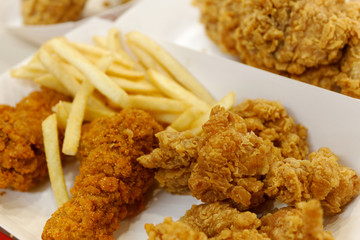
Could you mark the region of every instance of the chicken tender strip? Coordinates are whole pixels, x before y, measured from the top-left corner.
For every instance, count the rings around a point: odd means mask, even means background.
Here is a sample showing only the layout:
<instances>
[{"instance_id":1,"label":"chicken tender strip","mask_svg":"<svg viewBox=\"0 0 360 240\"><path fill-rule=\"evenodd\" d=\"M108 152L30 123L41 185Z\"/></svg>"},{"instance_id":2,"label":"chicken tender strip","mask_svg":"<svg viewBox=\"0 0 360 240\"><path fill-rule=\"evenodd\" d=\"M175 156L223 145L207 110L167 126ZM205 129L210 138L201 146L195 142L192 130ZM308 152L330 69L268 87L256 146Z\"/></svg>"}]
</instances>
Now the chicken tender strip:
<instances>
[{"instance_id":1,"label":"chicken tender strip","mask_svg":"<svg viewBox=\"0 0 360 240\"><path fill-rule=\"evenodd\" d=\"M153 182L153 171L144 168L135 160L142 155L150 153L157 144L155 136L162 128L149 114L141 110L123 110L119 114L109 117L97 119L83 126L79 151L81 159L80 175L76 177L75 184L71 191L73 198L55 212L45 225L42 236L43 239L113 239L113 233L119 226L120 220L140 212L144 207L145 194Z\"/></svg>"},{"instance_id":2,"label":"chicken tender strip","mask_svg":"<svg viewBox=\"0 0 360 240\"><path fill-rule=\"evenodd\" d=\"M293 205L297 202L309 200L314 198L320 201L324 210L325 215L332 215L340 212L342 207L348 203L359 194L360 186L360 179L355 171L347 167L342 166L338 164L338 157L327 148L320 148L317 152L311 153L308 160L299 160L292 158L288 158L274 163L271 168L264 181L266 188L265 193L271 197L275 197L280 201Z\"/></svg>"},{"instance_id":3,"label":"chicken tender strip","mask_svg":"<svg viewBox=\"0 0 360 240\"><path fill-rule=\"evenodd\" d=\"M5 105L0 105L0 188L10 188L21 191L27 191L45 179L48 175L47 167L43 144L41 124L44 119L52 113L51 108L61 100L69 100L69 98L50 89L44 88L40 91L33 92L18 103L15 108Z\"/></svg>"}]
</instances>

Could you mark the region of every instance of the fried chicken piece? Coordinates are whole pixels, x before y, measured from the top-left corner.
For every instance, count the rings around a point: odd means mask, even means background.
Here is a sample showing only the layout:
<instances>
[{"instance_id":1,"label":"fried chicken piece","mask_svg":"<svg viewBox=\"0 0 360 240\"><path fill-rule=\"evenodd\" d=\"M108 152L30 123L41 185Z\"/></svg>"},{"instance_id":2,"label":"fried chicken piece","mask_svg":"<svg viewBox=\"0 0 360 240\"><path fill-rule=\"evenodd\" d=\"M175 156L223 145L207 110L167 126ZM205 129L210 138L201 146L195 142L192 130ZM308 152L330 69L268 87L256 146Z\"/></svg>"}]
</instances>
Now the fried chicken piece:
<instances>
[{"instance_id":1,"label":"fried chicken piece","mask_svg":"<svg viewBox=\"0 0 360 240\"><path fill-rule=\"evenodd\" d=\"M60 23L70 21L74 21L78 20L81 16L82 12L87 0L32 0L22 0L22 8L21 10L24 24L29 25L40 25Z\"/></svg>"},{"instance_id":2,"label":"fried chicken piece","mask_svg":"<svg viewBox=\"0 0 360 240\"><path fill-rule=\"evenodd\" d=\"M248 99L230 110L244 118L249 132L252 131L258 136L265 140L269 140L274 143L274 146L280 149L281 153L284 158L291 157L303 159L308 155L307 130L304 126L295 123L295 121L292 117L288 115L286 110L280 102L261 99Z\"/></svg>"},{"instance_id":3,"label":"fried chicken piece","mask_svg":"<svg viewBox=\"0 0 360 240\"><path fill-rule=\"evenodd\" d=\"M273 142L277 148L281 149L283 157L291 157L304 158L308 154L307 137L307 131L304 126L295 123L294 119L288 115L285 109L279 102L258 99L254 100L247 100L231 110L245 119L246 127L248 132L252 131L258 136ZM157 134L160 143L159 148L154 150L150 155L143 156L137 160L145 167L157 169L155 177L162 187L167 191L173 193L186 193L189 191L187 182L193 167L197 161L199 148L198 142L202 141L203 136L195 137L190 131L184 132L171 132L165 131Z\"/></svg>"},{"instance_id":4,"label":"fried chicken piece","mask_svg":"<svg viewBox=\"0 0 360 240\"><path fill-rule=\"evenodd\" d=\"M42 235L42 239L113 239L113 232L118 229L120 220L140 212L144 207L145 194L153 182L153 171L143 168L135 159L142 155L150 153L157 144L154 134L162 130L161 126L146 112L139 110L124 110L112 117L96 119L83 127L79 152L81 159L80 175L76 177L75 185L71 190L73 198L56 211L47 222Z\"/></svg>"},{"instance_id":5,"label":"fried chicken piece","mask_svg":"<svg viewBox=\"0 0 360 240\"><path fill-rule=\"evenodd\" d=\"M272 69L293 74L302 74L307 68L330 64L339 60L342 55L342 50L351 36L352 22L350 18L346 16L346 8L345 1L339 0L326 1L322 0L305 0L297 1L291 0L283 1L257 0L253 1L245 0L228 0L224 1L212 0L195 0L194 2L200 9L203 17L201 19L206 26L213 25L215 21L208 21L207 15L215 16L214 11L207 5L220 5L217 16L216 23L219 27L206 27L207 31L218 31L209 35L221 36L228 35L233 44L229 46L228 41L224 41L220 38L212 38L215 42L231 52L235 48L242 61L248 64L265 69ZM218 2L222 2L221 6Z\"/></svg>"},{"instance_id":6,"label":"fried chicken piece","mask_svg":"<svg viewBox=\"0 0 360 240\"><path fill-rule=\"evenodd\" d=\"M227 204L219 202L216 203L197 205L192 206L192 208L186 212L185 216L181 217L179 221L173 222L171 218L165 218L164 222L155 226L152 224L146 224L145 228L148 234L150 240L160 239L165 240L177 239L180 240L196 240L194 239L205 240L209 239L216 240L246 239L261 240L270 240L265 233L259 233L257 229L261 226L261 221L257 218L256 214L249 212L241 212Z\"/></svg>"},{"instance_id":7,"label":"fried chicken piece","mask_svg":"<svg viewBox=\"0 0 360 240\"><path fill-rule=\"evenodd\" d=\"M360 45L360 3L355 1L335 0L328 1L322 0L303 0L297 1L291 0L281 1L259 0L252 1L246 0L193 0L194 5L198 7L201 13L201 22L204 23L207 34L223 51L239 57L242 62L262 69L296 79L311 84L342 93L351 97L360 98L360 76L358 72Z\"/></svg>"},{"instance_id":8,"label":"fried chicken piece","mask_svg":"<svg viewBox=\"0 0 360 240\"><path fill-rule=\"evenodd\" d=\"M151 154L142 156L138 160L145 168L156 168L155 178L165 190L172 193L183 194L189 192L188 186L188 182L193 164L196 160L198 156L197 149L198 141L198 137L194 136L190 131L178 132L163 131L155 134L159 141L159 148L153 150Z\"/></svg>"},{"instance_id":9,"label":"fried chicken piece","mask_svg":"<svg viewBox=\"0 0 360 240\"><path fill-rule=\"evenodd\" d=\"M320 201L324 209L325 215L331 215L340 212L342 207L348 203L352 199L359 194L360 186L360 179L354 170L337 164L338 157L327 148L320 148L318 152L311 153L308 160L299 160L292 158L288 158L274 163L271 168L264 181L265 185L265 192L269 197L274 197L283 202L290 204L315 198Z\"/></svg>"},{"instance_id":10,"label":"fried chicken piece","mask_svg":"<svg viewBox=\"0 0 360 240\"><path fill-rule=\"evenodd\" d=\"M262 217L261 220L262 223L260 232L266 233L271 239L282 240L332 240L334 239L330 231L324 231L323 226L323 212L321 207L319 201L315 200L311 200L307 202L300 202L296 204L296 208L289 207L281 209L272 214L270 213Z\"/></svg>"},{"instance_id":11,"label":"fried chicken piece","mask_svg":"<svg viewBox=\"0 0 360 240\"><path fill-rule=\"evenodd\" d=\"M43 88L41 91L34 92L20 101L15 108L5 105L0 105L0 188L12 188L21 191L27 191L43 180L48 176L46 161L43 144L42 129L41 124L44 119L52 113L51 109L59 100L69 100L67 97L52 90Z\"/></svg>"},{"instance_id":12,"label":"fried chicken piece","mask_svg":"<svg viewBox=\"0 0 360 240\"><path fill-rule=\"evenodd\" d=\"M203 134L198 145L198 154L199 156L190 176L189 185L192 195L204 202L213 202L230 199L236 203L243 205L245 209L251 206L252 200L252 195L256 194L262 191L263 185L261 178L267 174L272 164L281 158L279 150L273 146L272 142L263 139L257 136L252 132L248 132L245 120L238 115L230 111L226 111L218 106L212 109L210 119L203 126Z\"/></svg>"}]
</instances>

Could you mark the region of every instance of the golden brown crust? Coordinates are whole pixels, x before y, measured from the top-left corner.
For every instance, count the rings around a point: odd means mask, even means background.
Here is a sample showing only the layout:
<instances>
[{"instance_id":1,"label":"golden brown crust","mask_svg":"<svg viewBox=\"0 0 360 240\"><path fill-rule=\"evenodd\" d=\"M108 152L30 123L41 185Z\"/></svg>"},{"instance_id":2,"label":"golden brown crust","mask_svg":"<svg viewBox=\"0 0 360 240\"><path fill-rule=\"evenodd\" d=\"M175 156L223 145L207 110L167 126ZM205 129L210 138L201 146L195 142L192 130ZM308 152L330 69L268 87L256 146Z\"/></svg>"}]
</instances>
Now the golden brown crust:
<instances>
[{"instance_id":1,"label":"golden brown crust","mask_svg":"<svg viewBox=\"0 0 360 240\"><path fill-rule=\"evenodd\" d=\"M70 21L76 21L81 17L82 11L84 7L87 0L32 0L22 0L22 12L23 20L24 24L31 25L40 25L60 23Z\"/></svg>"},{"instance_id":2,"label":"golden brown crust","mask_svg":"<svg viewBox=\"0 0 360 240\"><path fill-rule=\"evenodd\" d=\"M107 118L99 118L88 124L84 125L79 152L81 157L80 175L76 177L75 185L71 190L73 198L56 211L47 222L42 235L42 239L113 239L112 234L119 226L120 220L137 213L143 209L145 194L153 182L153 171L144 168L137 162L136 158L148 153L156 146L154 134L163 129L149 114L139 110L123 110L120 114Z\"/></svg>"},{"instance_id":3,"label":"golden brown crust","mask_svg":"<svg viewBox=\"0 0 360 240\"><path fill-rule=\"evenodd\" d=\"M40 91L33 92L18 103L15 108L4 105L0 105L0 188L12 188L21 191L26 191L33 187L48 176L43 143L41 124L44 119L52 113L51 107L61 100L68 100L67 97L52 90L44 88Z\"/></svg>"}]
</instances>

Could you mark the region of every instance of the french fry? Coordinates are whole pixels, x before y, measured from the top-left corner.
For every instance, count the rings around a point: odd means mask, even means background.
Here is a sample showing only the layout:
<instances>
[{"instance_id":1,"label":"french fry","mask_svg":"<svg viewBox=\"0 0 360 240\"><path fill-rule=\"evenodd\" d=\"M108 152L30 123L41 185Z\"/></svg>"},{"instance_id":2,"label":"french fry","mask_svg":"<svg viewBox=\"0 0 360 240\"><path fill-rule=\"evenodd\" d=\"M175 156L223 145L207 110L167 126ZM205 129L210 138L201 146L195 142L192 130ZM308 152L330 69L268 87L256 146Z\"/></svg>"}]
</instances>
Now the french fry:
<instances>
[{"instance_id":1,"label":"french fry","mask_svg":"<svg viewBox=\"0 0 360 240\"><path fill-rule=\"evenodd\" d=\"M105 49L100 47L89 44L72 42L71 45L73 46L83 54L87 56L100 57L108 55L112 55L115 58L116 62L122 65L127 68L131 68L134 66L134 62L126 57L123 56L115 52L112 52L105 48Z\"/></svg>"},{"instance_id":2,"label":"french fry","mask_svg":"<svg viewBox=\"0 0 360 240\"><path fill-rule=\"evenodd\" d=\"M110 55L106 55L97 60L95 64L101 71L106 72L107 70L113 62L114 61L114 57Z\"/></svg>"},{"instance_id":3,"label":"french fry","mask_svg":"<svg viewBox=\"0 0 360 240\"><path fill-rule=\"evenodd\" d=\"M76 79L80 82L82 82L86 79L84 75L77 69L72 65L70 64L66 64L68 63L63 62L63 66L67 71L70 74Z\"/></svg>"},{"instance_id":4,"label":"french fry","mask_svg":"<svg viewBox=\"0 0 360 240\"><path fill-rule=\"evenodd\" d=\"M54 57L48 52L43 48L42 47L39 51L39 58L42 64L44 65L48 72L52 74L55 78L59 80L66 89L70 92L73 97L76 93L80 87L80 83L76 80L74 76L68 72L68 68L64 66L65 64L58 59Z\"/></svg>"},{"instance_id":5,"label":"french fry","mask_svg":"<svg viewBox=\"0 0 360 240\"><path fill-rule=\"evenodd\" d=\"M171 79L153 69L149 69L148 74L154 85L158 87L163 93L171 98L184 101L190 105L192 105L196 106L202 110L208 110L210 106L207 103L200 99L192 93L181 86L177 83Z\"/></svg>"},{"instance_id":6,"label":"french fry","mask_svg":"<svg viewBox=\"0 0 360 240\"><path fill-rule=\"evenodd\" d=\"M117 112L109 110L105 110L101 108L97 108L88 104L86 107L84 117L84 121L91 121L97 118L102 117L107 117L112 116ZM70 102L65 101L61 101L53 107L53 111L56 112L58 118L58 123L64 120L65 118L65 122L64 126L66 126L66 123L67 119L72 107L72 103Z\"/></svg>"},{"instance_id":7,"label":"french fry","mask_svg":"<svg viewBox=\"0 0 360 240\"><path fill-rule=\"evenodd\" d=\"M194 135L197 135L201 133L202 131L202 125L208 121L211 111L212 107L219 105L225 108L225 110L228 110L234 105L235 101L235 93L231 91L218 102L213 105L210 109L199 118L191 124L191 129L190 129Z\"/></svg>"},{"instance_id":8,"label":"french fry","mask_svg":"<svg viewBox=\"0 0 360 240\"><path fill-rule=\"evenodd\" d=\"M81 85L79 90L75 96L68 119L65 131L64 141L63 143L62 152L67 155L74 156L77 151L81 134L81 128L83 121L86 107L89 96L93 93L94 87L90 82L86 80Z\"/></svg>"},{"instance_id":9,"label":"french fry","mask_svg":"<svg viewBox=\"0 0 360 240\"><path fill-rule=\"evenodd\" d=\"M167 69L176 80L186 88L191 91L197 96L209 104L213 104L215 101L211 95L184 67L167 52L159 45L154 41L139 32L134 31L127 34L127 39L128 43L132 43L140 47L146 51L150 54L162 65Z\"/></svg>"},{"instance_id":10,"label":"french fry","mask_svg":"<svg viewBox=\"0 0 360 240\"><path fill-rule=\"evenodd\" d=\"M67 108L65 104L65 101L59 101L56 105L52 107L52 111L56 113L56 117L58 125L60 129L64 130L66 129L67 121L69 114L69 113L71 109L71 105L70 108Z\"/></svg>"},{"instance_id":11,"label":"french fry","mask_svg":"<svg viewBox=\"0 0 360 240\"><path fill-rule=\"evenodd\" d=\"M120 32L115 28L113 28L109 30L108 33L106 40L107 47L110 51L118 54L128 60L134 63L136 63L135 62L129 54L123 49L121 44L122 40L120 36Z\"/></svg>"},{"instance_id":12,"label":"french fry","mask_svg":"<svg viewBox=\"0 0 360 240\"><path fill-rule=\"evenodd\" d=\"M163 66L156 61L151 55L141 48L134 44L130 44L132 43L128 44L129 47L134 54L139 60L141 64L147 68L151 68L165 75L169 78L172 78L170 74L165 70Z\"/></svg>"},{"instance_id":13,"label":"french fry","mask_svg":"<svg viewBox=\"0 0 360 240\"><path fill-rule=\"evenodd\" d=\"M32 80L38 77L44 75L42 74L46 74L46 71L44 71L34 70L26 66L23 66L16 69L12 69L10 72L11 77L15 78L28 79Z\"/></svg>"},{"instance_id":14,"label":"french fry","mask_svg":"<svg viewBox=\"0 0 360 240\"><path fill-rule=\"evenodd\" d=\"M113 64L107 69L106 73L107 73L110 75L115 76L124 77L128 79L138 80L140 79L144 79L145 75L143 72L135 70L125 68L122 66L117 64Z\"/></svg>"},{"instance_id":15,"label":"french fry","mask_svg":"<svg viewBox=\"0 0 360 240\"><path fill-rule=\"evenodd\" d=\"M60 207L69 200L69 197L65 182L61 161L59 148L58 135L56 115L54 113L48 117L42 122L42 129L44 142L44 146L49 176L56 202L58 207Z\"/></svg>"},{"instance_id":16,"label":"french fry","mask_svg":"<svg viewBox=\"0 0 360 240\"><path fill-rule=\"evenodd\" d=\"M38 54L36 53L29 62L26 66L31 69L37 71L42 71L46 72L46 70L44 66L43 66L38 57Z\"/></svg>"},{"instance_id":17,"label":"french fry","mask_svg":"<svg viewBox=\"0 0 360 240\"><path fill-rule=\"evenodd\" d=\"M122 78L116 77L111 77L116 84L117 84L128 93L147 94L157 94L161 92L153 85L147 81L143 80L137 81L136 82Z\"/></svg>"},{"instance_id":18,"label":"french fry","mask_svg":"<svg viewBox=\"0 0 360 240\"><path fill-rule=\"evenodd\" d=\"M151 114L154 118L155 119L160 122L167 124L171 124L173 122L178 118L179 118L180 114L178 113L156 112L151 112Z\"/></svg>"},{"instance_id":19,"label":"french fry","mask_svg":"<svg viewBox=\"0 0 360 240\"><path fill-rule=\"evenodd\" d=\"M107 49L107 39L105 37L96 35L94 36L93 37L93 41L96 45L97 46L103 48L103 49Z\"/></svg>"},{"instance_id":20,"label":"french fry","mask_svg":"<svg viewBox=\"0 0 360 240\"><path fill-rule=\"evenodd\" d=\"M106 37L107 42L107 46L110 51L112 51L116 52L122 50L123 50L123 48L121 44L122 40L120 36L120 32L115 28L111 28L108 32L107 39Z\"/></svg>"},{"instance_id":21,"label":"french fry","mask_svg":"<svg viewBox=\"0 0 360 240\"><path fill-rule=\"evenodd\" d=\"M65 95L71 96L72 95L66 87L57 79L52 75L52 74L48 73L35 78L33 81L41 85L42 86L52 89Z\"/></svg>"},{"instance_id":22,"label":"french fry","mask_svg":"<svg viewBox=\"0 0 360 240\"><path fill-rule=\"evenodd\" d=\"M53 48L56 53L80 70L84 75L95 87L98 90L107 97L118 106L124 108L128 106L129 101L127 93L111 80L112 79L95 66L68 43L66 39L62 38L58 38L50 41L49 43Z\"/></svg>"},{"instance_id":23,"label":"french fry","mask_svg":"<svg viewBox=\"0 0 360 240\"><path fill-rule=\"evenodd\" d=\"M171 122L170 127L177 130L178 131L184 131L190 129L190 127L193 122L204 114L205 113L196 107L192 107L190 108L189 108L181 114L178 118Z\"/></svg>"},{"instance_id":24,"label":"french fry","mask_svg":"<svg viewBox=\"0 0 360 240\"><path fill-rule=\"evenodd\" d=\"M140 108L144 110L150 111L171 112L181 112L185 111L188 107L188 105L182 101L167 98L161 97L157 97L141 95L129 95L130 102L130 106L134 108Z\"/></svg>"}]
</instances>

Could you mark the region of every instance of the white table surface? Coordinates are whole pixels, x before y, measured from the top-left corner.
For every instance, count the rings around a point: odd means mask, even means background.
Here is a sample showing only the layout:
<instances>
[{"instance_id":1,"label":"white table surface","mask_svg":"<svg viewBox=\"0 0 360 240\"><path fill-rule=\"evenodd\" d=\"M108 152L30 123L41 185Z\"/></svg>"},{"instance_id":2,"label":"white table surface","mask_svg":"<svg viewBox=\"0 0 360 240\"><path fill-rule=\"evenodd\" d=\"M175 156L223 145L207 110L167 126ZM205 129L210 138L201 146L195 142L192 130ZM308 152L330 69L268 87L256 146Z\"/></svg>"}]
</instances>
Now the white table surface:
<instances>
[{"instance_id":1,"label":"white table surface","mask_svg":"<svg viewBox=\"0 0 360 240\"><path fill-rule=\"evenodd\" d=\"M36 51L38 47L31 44L11 34L6 28L4 23L4 19L5 13L9 7L9 6L13 0L0 0L0 21L1 19L0 26L0 75L4 73L7 70Z\"/></svg>"}]
</instances>

